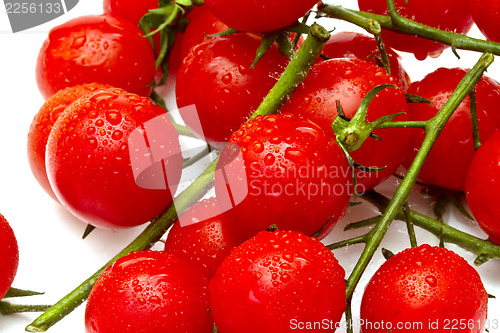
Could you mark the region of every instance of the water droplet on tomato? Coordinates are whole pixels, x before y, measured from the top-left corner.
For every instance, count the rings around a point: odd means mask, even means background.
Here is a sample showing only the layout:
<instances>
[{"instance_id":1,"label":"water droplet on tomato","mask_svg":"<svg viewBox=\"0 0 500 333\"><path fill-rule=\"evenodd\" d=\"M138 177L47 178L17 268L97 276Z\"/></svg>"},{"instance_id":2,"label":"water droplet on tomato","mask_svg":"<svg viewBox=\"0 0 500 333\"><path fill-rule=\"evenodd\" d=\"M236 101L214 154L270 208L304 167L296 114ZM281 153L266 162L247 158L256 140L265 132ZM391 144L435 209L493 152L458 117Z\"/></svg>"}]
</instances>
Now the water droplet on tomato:
<instances>
[{"instance_id":1,"label":"water droplet on tomato","mask_svg":"<svg viewBox=\"0 0 500 333\"><path fill-rule=\"evenodd\" d=\"M428 285L432 287L436 287L437 285L437 280L434 276L430 275L425 277L425 281Z\"/></svg>"},{"instance_id":2,"label":"water droplet on tomato","mask_svg":"<svg viewBox=\"0 0 500 333\"><path fill-rule=\"evenodd\" d=\"M260 153L264 151L264 144L263 146L262 142L258 141L256 142L254 142L253 147L253 151L256 153Z\"/></svg>"},{"instance_id":3,"label":"water droplet on tomato","mask_svg":"<svg viewBox=\"0 0 500 333\"><path fill-rule=\"evenodd\" d=\"M82 36L77 36L73 38L71 45L71 48L76 49L78 49L85 45L87 39L85 35L80 35Z\"/></svg>"},{"instance_id":4,"label":"water droplet on tomato","mask_svg":"<svg viewBox=\"0 0 500 333\"><path fill-rule=\"evenodd\" d=\"M116 110L112 110L107 112L106 113L106 119L109 123L113 125L117 125L121 123L122 119L122 115L117 111Z\"/></svg>"},{"instance_id":5,"label":"water droplet on tomato","mask_svg":"<svg viewBox=\"0 0 500 333\"><path fill-rule=\"evenodd\" d=\"M98 119L95 123L96 126L101 127L104 125L104 121L102 119Z\"/></svg>"},{"instance_id":6,"label":"water droplet on tomato","mask_svg":"<svg viewBox=\"0 0 500 333\"><path fill-rule=\"evenodd\" d=\"M228 74L223 75L221 79L223 83L228 84L230 84L232 80L232 76L231 73L226 73Z\"/></svg>"},{"instance_id":7,"label":"water droplet on tomato","mask_svg":"<svg viewBox=\"0 0 500 333\"><path fill-rule=\"evenodd\" d=\"M290 160L296 163L301 163L305 162L306 158L306 155L304 151L300 149L290 148L290 147L286 149L285 153L285 157Z\"/></svg>"},{"instance_id":8,"label":"water droplet on tomato","mask_svg":"<svg viewBox=\"0 0 500 333\"><path fill-rule=\"evenodd\" d=\"M264 162L266 166L267 165L269 166L274 164L275 162L275 156L272 154L271 153L267 154L264 158Z\"/></svg>"},{"instance_id":9,"label":"water droplet on tomato","mask_svg":"<svg viewBox=\"0 0 500 333\"><path fill-rule=\"evenodd\" d=\"M98 144L97 140L96 139L92 137L93 138L88 138L87 140L87 144L88 148L93 149L97 148Z\"/></svg>"},{"instance_id":10,"label":"water droplet on tomato","mask_svg":"<svg viewBox=\"0 0 500 333\"><path fill-rule=\"evenodd\" d=\"M123 132L119 130L117 130L112 133L111 138L114 140L120 140L123 136Z\"/></svg>"}]
</instances>

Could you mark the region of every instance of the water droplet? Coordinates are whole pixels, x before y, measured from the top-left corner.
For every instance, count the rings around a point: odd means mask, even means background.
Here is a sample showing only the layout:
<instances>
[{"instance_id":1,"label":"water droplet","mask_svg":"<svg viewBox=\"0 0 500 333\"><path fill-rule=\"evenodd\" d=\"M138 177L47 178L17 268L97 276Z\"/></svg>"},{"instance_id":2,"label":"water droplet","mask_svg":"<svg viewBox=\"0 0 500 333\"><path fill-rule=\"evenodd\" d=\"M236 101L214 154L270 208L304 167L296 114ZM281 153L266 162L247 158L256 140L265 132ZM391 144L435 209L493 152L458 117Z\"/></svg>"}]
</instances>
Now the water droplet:
<instances>
[{"instance_id":1,"label":"water droplet","mask_svg":"<svg viewBox=\"0 0 500 333\"><path fill-rule=\"evenodd\" d=\"M122 119L122 115L117 111L113 110L106 112L106 119L109 123L113 125L117 125L121 123Z\"/></svg>"},{"instance_id":2,"label":"water droplet","mask_svg":"<svg viewBox=\"0 0 500 333\"><path fill-rule=\"evenodd\" d=\"M96 139L92 137L93 138L88 138L87 140L87 144L88 148L93 149L97 148L98 144L97 140Z\"/></svg>"},{"instance_id":3,"label":"water droplet","mask_svg":"<svg viewBox=\"0 0 500 333\"><path fill-rule=\"evenodd\" d=\"M111 138L114 140L120 140L123 136L123 132L119 130L117 130L112 133Z\"/></svg>"},{"instance_id":4,"label":"water droplet","mask_svg":"<svg viewBox=\"0 0 500 333\"><path fill-rule=\"evenodd\" d=\"M264 144L263 146L262 142L258 141L256 142L254 142L253 147L253 151L256 153L260 153L264 151Z\"/></svg>"},{"instance_id":5,"label":"water droplet","mask_svg":"<svg viewBox=\"0 0 500 333\"><path fill-rule=\"evenodd\" d=\"M95 127L89 127L87 130L87 134L90 135L94 134L96 131Z\"/></svg>"},{"instance_id":6,"label":"water droplet","mask_svg":"<svg viewBox=\"0 0 500 333\"><path fill-rule=\"evenodd\" d=\"M275 160L275 156L272 154L271 153L267 154L264 158L264 162L266 166L267 165L270 166L274 164Z\"/></svg>"},{"instance_id":7,"label":"water droplet","mask_svg":"<svg viewBox=\"0 0 500 333\"><path fill-rule=\"evenodd\" d=\"M228 84L230 84L232 80L232 76L231 73L226 73L228 74L223 75L221 79L223 83Z\"/></svg>"},{"instance_id":8,"label":"water droplet","mask_svg":"<svg viewBox=\"0 0 500 333\"><path fill-rule=\"evenodd\" d=\"M80 35L82 36L77 36L73 38L71 45L71 48L76 49L78 49L85 45L86 41L87 40L85 35Z\"/></svg>"},{"instance_id":9,"label":"water droplet","mask_svg":"<svg viewBox=\"0 0 500 333\"><path fill-rule=\"evenodd\" d=\"M437 285L437 280L434 276L430 275L425 277L425 281L428 285L432 287L436 287Z\"/></svg>"},{"instance_id":10,"label":"water droplet","mask_svg":"<svg viewBox=\"0 0 500 333\"><path fill-rule=\"evenodd\" d=\"M95 123L96 126L101 127L104 125L104 121L102 119L98 119Z\"/></svg>"},{"instance_id":11,"label":"water droplet","mask_svg":"<svg viewBox=\"0 0 500 333\"><path fill-rule=\"evenodd\" d=\"M306 158L306 155L304 151L300 149L288 148L287 148L285 152L285 157L290 160L296 163L301 163L305 162Z\"/></svg>"}]
</instances>

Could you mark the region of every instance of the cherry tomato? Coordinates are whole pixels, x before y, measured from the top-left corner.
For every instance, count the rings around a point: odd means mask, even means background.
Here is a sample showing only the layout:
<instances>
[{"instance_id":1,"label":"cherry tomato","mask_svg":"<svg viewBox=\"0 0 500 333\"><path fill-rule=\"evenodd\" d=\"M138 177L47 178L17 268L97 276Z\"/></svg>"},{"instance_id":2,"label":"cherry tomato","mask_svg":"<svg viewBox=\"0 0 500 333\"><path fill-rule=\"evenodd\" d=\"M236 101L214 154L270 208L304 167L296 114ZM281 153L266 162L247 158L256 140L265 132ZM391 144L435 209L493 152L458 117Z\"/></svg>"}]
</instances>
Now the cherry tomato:
<instances>
[{"instance_id":1,"label":"cherry tomato","mask_svg":"<svg viewBox=\"0 0 500 333\"><path fill-rule=\"evenodd\" d=\"M273 224L284 230L298 230L308 235L315 233L323 227L325 235L344 216L350 197L349 188L352 184L351 170L343 152L336 143L333 136L314 123L289 114L281 115L260 116L245 124L231 136L228 146L221 153L220 162L224 167L225 174L215 173L215 192L220 204L234 201L235 206L226 213L235 230L248 239ZM227 198L227 186L238 191L248 190L245 196L232 191L233 198ZM242 155L235 158L242 163L227 163L233 160L236 147Z\"/></svg>"},{"instance_id":2,"label":"cherry tomato","mask_svg":"<svg viewBox=\"0 0 500 333\"><path fill-rule=\"evenodd\" d=\"M477 26L485 37L489 40L500 42L500 1L496 0L472 0L471 5L472 17Z\"/></svg>"},{"instance_id":3,"label":"cherry tomato","mask_svg":"<svg viewBox=\"0 0 500 333\"><path fill-rule=\"evenodd\" d=\"M155 60L153 50L148 40L142 37L142 32L138 27L124 19L108 15L90 15L76 18L52 29L42 46L38 56L36 67L36 78L39 90L46 99L63 88L80 84L96 82L113 86L144 96L149 96L152 90L149 84L153 81L155 74Z\"/></svg>"},{"instance_id":4,"label":"cherry tomato","mask_svg":"<svg viewBox=\"0 0 500 333\"><path fill-rule=\"evenodd\" d=\"M143 0L139 1L131 0L103 0L103 12L106 14L110 14L115 16L119 16L137 25L142 17L143 16L148 13L148 10L158 8L159 0Z\"/></svg>"},{"instance_id":5,"label":"cherry tomato","mask_svg":"<svg viewBox=\"0 0 500 333\"><path fill-rule=\"evenodd\" d=\"M345 298L346 291L344 278L345 273L332 252L314 237L309 237L294 231L282 231L268 232L264 231L234 249L222 264L210 284L212 311L215 323L220 332L253 332L270 333L293 332L302 324L314 322L327 322L332 326L322 331L334 333L336 324L340 319L346 307Z\"/></svg>"},{"instance_id":6,"label":"cherry tomato","mask_svg":"<svg viewBox=\"0 0 500 333\"><path fill-rule=\"evenodd\" d=\"M28 161L33 174L40 185L53 199L58 201L49 183L46 171L45 157L47 141L53 126L55 122L66 107L70 105L75 100L85 95L96 91L100 89L108 88L111 86L93 83L65 88L59 91L46 100L46 101L35 116L29 130L27 142L27 147Z\"/></svg>"},{"instance_id":7,"label":"cherry tomato","mask_svg":"<svg viewBox=\"0 0 500 333\"><path fill-rule=\"evenodd\" d=\"M242 243L244 239L238 236L236 232L231 229L226 217L219 209L219 207L214 197L206 200L203 200L192 206L174 223L168 234L165 244L165 250L187 259L198 264L209 279L211 279L224 259L234 247Z\"/></svg>"},{"instance_id":8,"label":"cherry tomato","mask_svg":"<svg viewBox=\"0 0 500 333\"><path fill-rule=\"evenodd\" d=\"M255 36L247 34L237 34L229 36L210 38L192 49L179 70L176 83L176 92L177 104L179 108L195 105L197 113L190 117L184 117L184 121L197 133L210 142L226 142L231 134L238 129L241 124L245 122L260 104L269 91L274 85L289 62L288 58L281 54L276 45L272 45L261 60L251 69L250 68L261 39Z\"/></svg>"},{"instance_id":9,"label":"cherry tomato","mask_svg":"<svg viewBox=\"0 0 500 333\"><path fill-rule=\"evenodd\" d=\"M63 112L55 123L48 139L46 161L47 172L50 184L60 202L76 216L87 223L104 228L121 228L139 225L148 221L162 212L173 201L169 185L174 193L180 177L182 161L178 136L163 109L152 104L148 99L116 88L96 92L76 100ZM158 178L160 187L149 186L148 182ZM145 160L136 160L141 157L151 164L152 168L142 168ZM151 146L146 145L146 136ZM136 168L143 172L138 175ZM165 172L161 170L164 162ZM162 154L159 159L158 151Z\"/></svg>"},{"instance_id":10,"label":"cherry tomato","mask_svg":"<svg viewBox=\"0 0 500 333\"><path fill-rule=\"evenodd\" d=\"M17 272L19 261L19 254L17 241L14 233L7 220L0 213L0 257L2 258L0 262L0 299L2 299L9 290Z\"/></svg>"},{"instance_id":11,"label":"cherry tomato","mask_svg":"<svg viewBox=\"0 0 500 333\"><path fill-rule=\"evenodd\" d=\"M486 318L488 297L477 271L462 258L453 252L443 248L422 245L418 247L407 249L393 256L381 266L368 283L364 292L361 303L361 319L363 323L361 332L365 333L408 332L483 332Z\"/></svg>"},{"instance_id":12,"label":"cherry tomato","mask_svg":"<svg viewBox=\"0 0 500 333\"><path fill-rule=\"evenodd\" d=\"M97 281L88 298L85 315L85 325L87 333L133 332L140 333L175 332L206 333L212 331L213 323L209 309L208 280L196 265L170 253L155 251L145 251L132 253L118 260L112 265L107 268Z\"/></svg>"},{"instance_id":13,"label":"cherry tomato","mask_svg":"<svg viewBox=\"0 0 500 333\"><path fill-rule=\"evenodd\" d=\"M236 1L228 0L208 0L204 3L219 19L230 27L241 31L250 32L264 32L281 29L295 22L304 15L316 4L317 0L277 0L273 1L259 0Z\"/></svg>"},{"instance_id":14,"label":"cherry tomato","mask_svg":"<svg viewBox=\"0 0 500 333\"><path fill-rule=\"evenodd\" d=\"M345 115L349 118L353 117L365 95L375 86L383 84L397 84L396 79L386 73L384 69L359 59L331 59L315 65L306 79L291 96L289 100L281 109L281 113L292 113L316 122L326 131L332 132L331 125L337 114L336 101L339 100ZM361 192L374 187L390 176L406 158L408 150L410 131L406 129L380 129L373 132L383 140L379 141L369 137L363 144L361 148L351 153L352 158L359 164L370 167L385 168L384 170L370 173L358 170L356 172L358 186L357 191ZM392 88L386 88L376 95L369 106L367 114L367 121L371 122L383 116L407 111L407 105L404 93L400 89ZM407 120L407 116L403 115L396 118L396 120Z\"/></svg>"},{"instance_id":15,"label":"cherry tomato","mask_svg":"<svg viewBox=\"0 0 500 333\"><path fill-rule=\"evenodd\" d=\"M478 224L488 235L493 242L500 244L500 211L498 203L498 198L500 194L499 176L500 172L499 168L500 162L500 132L497 131L476 151L467 171L465 186L466 199L472 213Z\"/></svg>"},{"instance_id":16,"label":"cherry tomato","mask_svg":"<svg viewBox=\"0 0 500 333\"><path fill-rule=\"evenodd\" d=\"M467 97L459 106L445 126L443 131L435 143L420 172L419 176L422 182L453 190L464 191L466 173L474 153L469 97ZM432 102L432 107L427 103L409 104L410 118L414 120L428 120L438 112L451 95L460 81L465 75L468 70L456 68L451 69L441 68L429 74L422 80L411 84L408 92L427 98ZM480 138L485 140L500 127L500 115L497 111L500 100L500 84L493 79L483 76L476 86L476 104L478 116ZM420 147L425 135L424 130L414 129L412 133L410 159L404 164L407 169Z\"/></svg>"},{"instance_id":17,"label":"cherry tomato","mask_svg":"<svg viewBox=\"0 0 500 333\"><path fill-rule=\"evenodd\" d=\"M209 9L205 6L199 6L201 7L196 7L188 14L189 23L184 33L181 45L181 56L183 60L188 55L191 48L203 42L207 35L215 34L227 30L228 26L215 17Z\"/></svg>"},{"instance_id":18,"label":"cherry tomato","mask_svg":"<svg viewBox=\"0 0 500 333\"><path fill-rule=\"evenodd\" d=\"M323 49L322 54L329 58L356 58L367 61L376 65L381 66L380 54L375 38L355 32L339 32L332 35ZM400 60L400 56L393 50L387 47L386 50L389 58L389 62L391 70L391 74L398 79L398 85L403 91L407 90L410 83L410 79L403 67Z\"/></svg>"},{"instance_id":19,"label":"cherry tomato","mask_svg":"<svg viewBox=\"0 0 500 333\"><path fill-rule=\"evenodd\" d=\"M399 14L405 17L426 25L443 30L466 34L472 26L471 7L470 1L466 0L444 0L436 1L430 0L408 1L408 5L406 5L406 0L394 0L396 7ZM385 43L396 50L413 53L416 58L423 61L427 56L436 57L440 55L444 49L448 47L443 44L418 37L405 34L401 34L384 29L382 32L382 37ZM389 15L386 0L358 0L358 5L361 10L378 14Z\"/></svg>"}]
</instances>

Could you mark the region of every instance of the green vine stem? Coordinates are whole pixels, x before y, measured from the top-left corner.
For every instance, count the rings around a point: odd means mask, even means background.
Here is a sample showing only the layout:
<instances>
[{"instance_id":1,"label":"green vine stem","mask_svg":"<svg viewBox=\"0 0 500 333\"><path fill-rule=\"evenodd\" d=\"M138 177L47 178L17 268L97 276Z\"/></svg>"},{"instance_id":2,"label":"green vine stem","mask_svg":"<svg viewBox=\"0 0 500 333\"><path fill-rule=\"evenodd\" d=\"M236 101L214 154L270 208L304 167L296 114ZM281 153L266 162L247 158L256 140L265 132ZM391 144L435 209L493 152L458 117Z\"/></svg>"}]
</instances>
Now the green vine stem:
<instances>
[{"instance_id":1,"label":"green vine stem","mask_svg":"<svg viewBox=\"0 0 500 333\"><path fill-rule=\"evenodd\" d=\"M387 207L381 219L371 231L371 236L365 247L361 256L348 279L346 298L351 298L360 279L372 257L382 240L391 223L397 215L401 208L408 198L410 192L417 178L419 172L434 143L454 111L474 86L480 79L483 73L494 60L493 54L488 53L484 53L474 67L469 71L461 81L456 89L442 108L437 115L429 120L426 125L426 136L411 166Z\"/></svg>"},{"instance_id":2,"label":"green vine stem","mask_svg":"<svg viewBox=\"0 0 500 333\"><path fill-rule=\"evenodd\" d=\"M215 160L193 183L176 198L174 204L170 205L165 212L151 222L148 226L137 238L90 277L31 323L25 330L29 332L44 332L71 312L87 298L93 286L102 272L118 259L127 255L131 252L149 249L157 242L176 219L178 211L182 212L201 198L213 186L213 176L217 160ZM277 112L284 102L297 86L305 79L330 36L327 30L315 23L311 28L308 36L294 58L289 64L276 84L250 119L258 115L263 115Z\"/></svg>"},{"instance_id":3,"label":"green vine stem","mask_svg":"<svg viewBox=\"0 0 500 333\"><path fill-rule=\"evenodd\" d=\"M6 298L23 297L41 295L45 293L41 292L40 292L28 290L24 290L16 288L11 287L8 291L6 295L5 294L4 299Z\"/></svg>"},{"instance_id":4,"label":"green vine stem","mask_svg":"<svg viewBox=\"0 0 500 333\"><path fill-rule=\"evenodd\" d=\"M47 310L52 306L48 305L29 305L13 304L9 302L4 301L0 301L0 313L3 315L7 315L15 313L34 312L42 312Z\"/></svg>"},{"instance_id":5,"label":"green vine stem","mask_svg":"<svg viewBox=\"0 0 500 333\"><path fill-rule=\"evenodd\" d=\"M470 50L480 52L489 52L500 56L500 43L469 37L463 34L436 29L410 20L399 15L395 9L394 0L388 0L391 16L380 15L348 9L337 5L328 5L321 3L318 7L318 11L330 17L344 20L359 26L365 28L367 20L373 20L378 22L382 28L402 33L415 35L451 46L453 50L457 49Z\"/></svg>"}]
</instances>

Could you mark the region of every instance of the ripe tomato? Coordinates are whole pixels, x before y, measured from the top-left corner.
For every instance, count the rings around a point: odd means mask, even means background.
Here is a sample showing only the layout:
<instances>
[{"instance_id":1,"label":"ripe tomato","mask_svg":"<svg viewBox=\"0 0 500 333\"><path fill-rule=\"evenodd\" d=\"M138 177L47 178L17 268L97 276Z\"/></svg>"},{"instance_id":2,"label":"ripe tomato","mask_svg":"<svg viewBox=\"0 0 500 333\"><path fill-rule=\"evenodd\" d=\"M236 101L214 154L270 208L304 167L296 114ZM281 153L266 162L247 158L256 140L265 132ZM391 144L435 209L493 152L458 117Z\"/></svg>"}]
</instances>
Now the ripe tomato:
<instances>
[{"instance_id":1,"label":"ripe tomato","mask_svg":"<svg viewBox=\"0 0 500 333\"><path fill-rule=\"evenodd\" d=\"M99 91L76 100L63 112L55 123L48 139L46 161L47 172L50 184L61 203L75 215L87 223L104 228L123 228L143 224L162 212L172 202L171 188L174 193L180 177L182 161L177 134L166 115L159 118L161 127L150 131L141 127L150 120L163 114L165 110L152 104L149 99L115 88ZM155 175L155 167L150 170L153 174L144 173L136 176L136 168L141 165L136 159L141 156L160 169ZM157 178L163 187L148 187L143 185ZM131 134L138 126L138 136L130 139ZM159 149L162 158L156 157ZM151 146L146 146L146 137ZM161 172L163 162L165 171Z\"/></svg>"},{"instance_id":2,"label":"ripe tomato","mask_svg":"<svg viewBox=\"0 0 500 333\"><path fill-rule=\"evenodd\" d=\"M340 320L346 307L345 298L346 291L344 278L345 274L332 252L316 239L304 235L295 231L282 231L268 232L264 231L234 249L221 265L215 276L210 282L212 312L216 326L222 332L237 332L241 333L252 332L270 333L295 332L294 327L305 323L320 322L327 322L331 325L323 331L334 332L336 323Z\"/></svg>"},{"instance_id":3,"label":"ripe tomato","mask_svg":"<svg viewBox=\"0 0 500 333\"><path fill-rule=\"evenodd\" d=\"M3 298L10 288L15 276L16 275L19 261L19 254L17 241L14 233L7 220L0 213L0 257L2 258L0 262L0 299Z\"/></svg>"},{"instance_id":4,"label":"ripe tomato","mask_svg":"<svg viewBox=\"0 0 500 333\"><path fill-rule=\"evenodd\" d=\"M189 23L184 33L181 45L181 56L183 60L188 55L191 48L203 42L205 38L209 35L221 32L227 30L228 26L215 17L209 9L205 6L199 6L201 7L196 7L188 14Z\"/></svg>"},{"instance_id":5,"label":"ripe tomato","mask_svg":"<svg viewBox=\"0 0 500 333\"><path fill-rule=\"evenodd\" d=\"M281 29L295 22L304 15L316 4L317 0L277 0L273 1L257 0L238 1L226 0L208 0L204 3L219 19L230 27L241 31L250 32L264 32Z\"/></svg>"},{"instance_id":6,"label":"ripe tomato","mask_svg":"<svg viewBox=\"0 0 500 333\"><path fill-rule=\"evenodd\" d=\"M143 0L139 1L133 0L103 0L103 12L106 14L110 14L115 16L119 16L133 23L137 26L141 18L147 13L149 9L153 9L158 8L159 4L159 0Z\"/></svg>"},{"instance_id":7,"label":"ripe tomato","mask_svg":"<svg viewBox=\"0 0 500 333\"><path fill-rule=\"evenodd\" d=\"M422 245L418 247L407 249L395 255L382 265L368 283L361 302L361 320L363 324L361 332L365 333L408 332L483 332L486 318L488 297L477 271L462 258L453 252L443 248Z\"/></svg>"},{"instance_id":8,"label":"ripe tomato","mask_svg":"<svg viewBox=\"0 0 500 333\"><path fill-rule=\"evenodd\" d=\"M399 14L420 23L443 30L466 34L472 26L471 7L470 1L466 0L443 0L437 1L429 0L409 1L407 6L405 0L394 0L396 7ZM423 61L427 56L436 57L440 55L444 49L448 47L443 44L410 35L397 33L384 29L382 33L382 37L385 43L396 50L413 53L416 58ZM388 15L387 3L386 0L358 0L358 5L361 10L378 14Z\"/></svg>"},{"instance_id":9,"label":"ripe tomato","mask_svg":"<svg viewBox=\"0 0 500 333\"><path fill-rule=\"evenodd\" d=\"M86 308L85 319L86 333L93 333L129 332L140 333L173 332L207 333L212 331L213 323L209 309L208 280L196 265L170 253L157 251L134 252L118 260L106 269L95 284L89 296Z\"/></svg>"},{"instance_id":10,"label":"ripe tomato","mask_svg":"<svg viewBox=\"0 0 500 333\"><path fill-rule=\"evenodd\" d=\"M85 95L96 91L100 89L108 88L111 86L94 83L90 83L66 88L59 91L46 100L46 101L35 116L29 130L27 141L27 149L28 161L33 174L40 185L53 199L58 201L51 187L47 176L45 158L47 141L53 126L55 122L66 107L70 105L75 100Z\"/></svg>"},{"instance_id":11,"label":"ripe tomato","mask_svg":"<svg viewBox=\"0 0 500 333\"><path fill-rule=\"evenodd\" d=\"M63 88L80 84L96 82L111 85L144 96L149 96L152 88L148 86L153 80L155 75L155 60L153 50L148 40L142 37L142 32L138 27L124 19L108 15L90 15L76 18L52 29L42 46L38 56L36 67L36 78L39 90L46 99Z\"/></svg>"},{"instance_id":12,"label":"ripe tomato","mask_svg":"<svg viewBox=\"0 0 500 333\"><path fill-rule=\"evenodd\" d=\"M313 121L320 125L326 131L332 132L331 125L337 114L336 101L339 100L345 114L349 118L353 117L365 95L374 87L381 84L397 84L396 79L392 76L387 74L384 69L359 59L333 59L316 64L310 74L291 96L289 100L281 109L281 113L291 113ZM358 170L356 171L358 186L357 191L361 192L374 187L390 176L406 158L408 149L410 131L406 129L381 129L373 131L383 140L379 141L372 138L367 139L361 148L350 154L356 162L365 166L382 168L387 167L383 170L371 173ZM407 105L404 93L400 89L388 88L382 91L372 100L367 113L367 121L371 122L383 116L407 111ZM407 115L402 115L395 120L407 120Z\"/></svg>"},{"instance_id":13,"label":"ripe tomato","mask_svg":"<svg viewBox=\"0 0 500 333\"><path fill-rule=\"evenodd\" d=\"M479 225L488 235L493 242L500 244L500 210L497 199L500 194L499 176L500 174L500 132L497 131L476 151L468 169L465 182L465 192L467 202L474 217Z\"/></svg>"},{"instance_id":14,"label":"ripe tomato","mask_svg":"<svg viewBox=\"0 0 500 333\"><path fill-rule=\"evenodd\" d=\"M220 204L228 203L236 199L235 206L226 213L229 220L236 230L248 239L273 224L284 230L298 230L308 235L315 233L328 223L324 230L325 235L344 216L350 197L349 189L352 185L351 170L343 152L334 141L334 137L313 122L290 115L279 115L260 116L245 124L230 137L230 144L221 152L220 163L224 166L225 174L215 173L215 192ZM245 197L238 198L227 198L227 185L232 189L249 190ZM240 163L226 163L233 160L235 147L241 152Z\"/></svg>"},{"instance_id":15,"label":"ripe tomato","mask_svg":"<svg viewBox=\"0 0 500 333\"><path fill-rule=\"evenodd\" d=\"M500 42L500 1L496 0L472 0L471 5L472 17L477 26L486 38L493 41Z\"/></svg>"},{"instance_id":16,"label":"ripe tomato","mask_svg":"<svg viewBox=\"0 0 500 333\"><path fill-rule=\"evenodd\" d=\"M470 102L468 96L459 106L445 126L443 131L438 138L425 162L419 176L424 183L460 191L464 190L466 172L473 156L474 152L470 111ZM422 80L411 84L408 92L427 98L432 102L432 106L426 103L409 104L410 117L413 120L428 120L437 113L448 99L468 70L456 68L451 69L441 68L429 74ZM500 84L493 79L483 76L476 86L476 102L480 136L481 140L485 140L500 127L500 115L497 111L500 100ZM404 166L408 168L421 145L425 135L424 130L414 129L412 133L410 157Z\"/></svg>"},{"instance_id":17,"label":"ripe tomato","mask_svg":"<svg viewBox=\"0 0 500 333\"><path fill-rule=\"evenodd\" d=\"M165 244L165 250L175 254L198 264L209 279L211 279L224 259L234 247L242 243L245 240L238 236L236 232L231 229L225 214L221 213L214 197L198 202L181 215L180 219L175 222L169 232Z\"/></svg>"},{"instance_id":18,"label":"ripe tomato","mask_svg":"<svg viewBox=\"0 0 500 333\"><path fill-rule=\"evenodd\" d=\"M355 32L338 32L340 33L333 34L323 49L322 54L329 58L357 58L374 64L380 66L380 54L377 43L373 37L368 36ZM410 83L410 79L403 67L400 60L400 56L393 50L387 47L386 50L389 58L389 62L391 69L391 73L398 81L398 85L403 91L407 90Z\"/></svg>"},{"instance_id":19,"label":"ripe tomato","mask_svg":"<svg viewBox=\"0 0 500 333\"><path fill-rule=\"evenodd\" d=\"M197 111L194 117L184 117L184 121L199 135L203 134L204 138L210 142L226 142L231 134L243 124L260 104L269 91L274 85L289 62L288 58L280 53L276 45L272 45L261 60L251 69L250 68L261 40L255 36L247 34L236 34L230 36L210 38L192 49L188 56L184 60L177 76L176 87L177 104L179 108L194 105Z\"/></svg>"}]
</instances>

